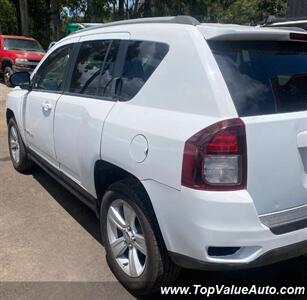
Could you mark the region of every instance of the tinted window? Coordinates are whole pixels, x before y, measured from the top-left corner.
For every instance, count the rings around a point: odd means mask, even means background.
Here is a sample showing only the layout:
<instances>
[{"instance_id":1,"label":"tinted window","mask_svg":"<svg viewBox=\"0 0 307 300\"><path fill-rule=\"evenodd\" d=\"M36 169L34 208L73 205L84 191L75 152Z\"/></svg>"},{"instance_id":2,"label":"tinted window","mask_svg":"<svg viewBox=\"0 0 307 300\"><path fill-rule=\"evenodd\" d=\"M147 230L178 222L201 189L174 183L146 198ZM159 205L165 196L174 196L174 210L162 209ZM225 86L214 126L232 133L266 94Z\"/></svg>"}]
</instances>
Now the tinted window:
<instances>
[{"instance_id":1,"label":"tinted window","mask_svg":"<svg viewBox=\"0 0 307 300\"><path fill-rule=\"evenodd\" d=\"M121 88L118 94L122 100L128 100L134 97L142 87L158 66L168 51L168 45L161 43L152 42L144 41L130 41L129 44L125 61L122 78Z\"/></svg>"},{"instance_id":2,"label":"tinted window","mask_svg":"<svg viewBox=\"0 0 307 300\"><path fill-rule=\"evenodd\" d=\"M88 41L83 43L82 44L74 69L69 92L90 95L96 95L101 72L110 43L110 41Z\"/></svg>"},{"instance_id":3,"label":"tinted window","mask_svg":"<svg viewBox=\"0 0 307 300\"><path fill-rule=\"evenodd\" d=\"M246 116L259 115L307 110L307 44L296 42L248 41L211 41L209 43L225 80L239 115Z\"/></svg>"},{"instance_id":4,"label":"tinted window","mask_svg":"<svg viewBox=\"0 0 307 300\"><path fill-rule=\"evenodd\" d=\"M34 88L45 90L54 91L62 91L64 82L66 68L71 54L72 46L68 45L60 48L51 53L36 73L34 81Z\"/></svg>"}]
</instances>

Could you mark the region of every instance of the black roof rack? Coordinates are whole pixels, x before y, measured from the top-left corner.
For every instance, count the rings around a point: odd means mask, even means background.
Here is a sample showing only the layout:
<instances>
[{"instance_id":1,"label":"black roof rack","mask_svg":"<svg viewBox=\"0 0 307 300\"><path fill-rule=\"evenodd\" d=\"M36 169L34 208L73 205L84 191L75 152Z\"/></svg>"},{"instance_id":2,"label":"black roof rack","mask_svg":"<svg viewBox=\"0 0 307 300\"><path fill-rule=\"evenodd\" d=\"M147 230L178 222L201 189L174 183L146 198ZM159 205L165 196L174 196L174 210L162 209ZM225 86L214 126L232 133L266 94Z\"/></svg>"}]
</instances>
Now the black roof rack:
<instances>
[{"instance_id":1,"label":"black roof rack","mask_svg":"<svg viewBox=\"0 0 307 300\"><path fill-rule=\"evenodd\" d=\"M305 17L289 17L291 18L283 17L276 17L271 15L271 16L266 17L264 21L261 23L264 25L268 25L281 22L289 22L294 21L292 22L299 21L306 21L307 23L307 16Z\"/></svg>"},{"instance_id":2,"label":"black roof rack","mask_svg":"<svg viewBox=\"0 0 307 300\"><path fill-rule=\"evenodd\" d=\"M302 28L298 27L283 26L279 25L281 26L262 26L264 27L272 29L277 29L291 31L302 32L307 33L305 32L307 31Z\"/></svg>"},{"instance_id":3,"label":"black roof rack","mask_svg":"<svg viewBox=\"0 0 307 300\"><path fill-rule=\"evenodd\" d=\"M95 29L108 27L122 25L140 24L157 23L183 24L195 26L200 24L200 22L191 16L180 15L178 16L162 17L144 18L132 19L107 23L80 30L74 33L88 31Z\"/></svg>"}]
</instances>

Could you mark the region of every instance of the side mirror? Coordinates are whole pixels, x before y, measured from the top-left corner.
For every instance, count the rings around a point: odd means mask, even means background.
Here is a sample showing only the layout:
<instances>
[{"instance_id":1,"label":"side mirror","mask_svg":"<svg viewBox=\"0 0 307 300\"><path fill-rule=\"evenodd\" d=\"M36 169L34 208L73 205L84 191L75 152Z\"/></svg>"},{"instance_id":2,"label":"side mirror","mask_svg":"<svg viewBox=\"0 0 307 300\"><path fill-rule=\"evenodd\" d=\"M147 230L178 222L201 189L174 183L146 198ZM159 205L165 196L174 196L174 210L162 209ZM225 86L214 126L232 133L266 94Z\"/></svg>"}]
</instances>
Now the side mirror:
<instances>
[{"instance_id":1,"label":"side mirror","mask_svg":"<svg viewBox=\"0 0 307 300\"><path fill-rule=\"evenodd\" d=\"M17 72L12 74L9 79L12 86L14 87L18 86L23 89L28 89L28 91L31 87L30 75L28 72L24 71L20 72Z\"/></svg>"}]
</instances>

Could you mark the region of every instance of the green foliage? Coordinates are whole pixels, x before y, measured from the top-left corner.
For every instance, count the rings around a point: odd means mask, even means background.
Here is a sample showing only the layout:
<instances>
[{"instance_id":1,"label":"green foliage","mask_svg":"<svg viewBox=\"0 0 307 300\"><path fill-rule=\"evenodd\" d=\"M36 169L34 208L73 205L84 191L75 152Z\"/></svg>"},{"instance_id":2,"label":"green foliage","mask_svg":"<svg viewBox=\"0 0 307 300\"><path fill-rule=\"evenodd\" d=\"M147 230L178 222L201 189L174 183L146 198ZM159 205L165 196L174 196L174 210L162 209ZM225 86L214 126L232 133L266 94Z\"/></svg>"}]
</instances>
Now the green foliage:
<instances>
[{"instance_id":1,"label":"green foliage","mask_svg":"<svg viewBox=\"0 0 307 300\"><path fill-rule=\"evenodd\" d=\"M49 33L48 12L48 5L47 1L43 0L28 0L29 7L30 25L30 31L32 34L32 36L40 42L44 48L47 48L49 44L49 37L50 31Z\"/></svg>"},{"instance_id":2,"label":"green foliage","mask_svg":"<svg viewBox=\"0 0 307 300\"><path fill-rule=\"evenodd\" d=\"M176 0L172 1L164 0L156 0L151 8L151 16L162 15L172 15L185 14L194 16L199 20L205 22L240 23L238 24L249 23L252 21L261 21L266 17L270 15L284 16L286 11L287 0L188 0Z\"/></svg>"},{"instance_id":3,"label":"green foliage","mask_svg":"<svg viewBox=\"0 0 307 300\"><path fill-rule=\"evenodd\" d=\"M111 20L111 16L110 3L113 1L99 0L88 0L87 3L87 8L85 12L85 18L84 18L86 22L95 22L93 23L106 22L107 20ZM116 18L115 14L114 16L114 20Z\"/></svg>"},{"instance_id":4,"label":"green foliage","mask_svg":"<svg viewBox=\"0 0 307 300\"><path fill-rule=\"evenodd\" d=\"M219 12L217 16L218 21L228 23L236 23L240 24L244 23L257 22L262 20L269 15L284 16L286 11L286 7L287 1L281 0L274 1L270 0L256 0L252 1L248 0L237 0L232 2L228 8L223 11Z\"/></svg>"},{"instance_id":5,"label":"green foliage","mask_svg":"<svg viewBox=\"0 0 307 300\"><path fill-rule=\"evenodd\" d=\"M12 1L6 0L0 0L0 33L7 34L17 34L18 32L16 8Z\"/></svg>"},{"instance_id":6,"label":"green foliage","mask_svg":"<svg viewBox=\"0 0 307 300\"><path fill-rule=\"evenodd\" d=\"M68 22L95 22L100 23L115 20L132 18L156 16L177 15L191 15L203 22L243 23L258 22L270 15L284 16L286 11L287 0L28 0L30 24L30 30L33 36L39 40L46 48L49 44L51 35L50 24L51 16L57 16L61 23L62 31L63 35L65 26ZM18 0L0 0L0 25L2 32L7 33L14 34L18 33ZM50 7L56 3L57 11L50 12Z\"/></svg>"},{"instance_id":7,"label":"green foliage","mask_svg":"<svg viewBox=\"0 0 307 300\"><path fill-rule=\"evenodd\" d=\"M155 1L150 1L150 5L149 16L181 15L184 14L193 16L203 22L217 22L246 23L253 21L262 21L266 16L273 15L284 16L285 14L287 4L287 0L171 0L157 0ZM140 4L137 16L140 17L144 16L143 8ZM147 1L140 1L141 4Z\"/></svg>"}]
</instances>

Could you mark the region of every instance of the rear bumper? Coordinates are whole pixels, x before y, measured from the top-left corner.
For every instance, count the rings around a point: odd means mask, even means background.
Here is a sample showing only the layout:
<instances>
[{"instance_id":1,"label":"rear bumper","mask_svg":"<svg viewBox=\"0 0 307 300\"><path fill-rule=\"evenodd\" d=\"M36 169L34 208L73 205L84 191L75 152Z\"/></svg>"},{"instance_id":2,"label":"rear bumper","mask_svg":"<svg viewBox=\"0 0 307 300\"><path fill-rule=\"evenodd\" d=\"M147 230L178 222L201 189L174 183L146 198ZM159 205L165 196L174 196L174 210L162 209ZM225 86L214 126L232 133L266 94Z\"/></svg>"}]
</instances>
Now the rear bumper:
<instances>
[{"instance_id":1,"label":"rear bumper","mask_svg":"<svg viewBox=\"0 0 307 300\"><path fill-rule=\"evenodd\" d=\"M251 262L238 264L228 263L220 264L222 263L213 263L201 261L195 259L191 257L185 256L177 253L169 252L169 254L174 263L184 268L190 269L219 271L228 270L243 269L259 267L272 264L281 261L289 259L303 255L307 253L307 240L302 242L270 250Z\"/></svg>"},{"instance_id":2,"label":"rear bumper","mask_svg":"<svg viewBox=\"0 0 307 300\"><path fill-rule=\"evenodd\" d=\"M262 223L257 213L252 199L246 190L229 192L216 192L198 191L182 187L181 191L176 190L158 183L148 180L143 183L151 199L166 246L172 258L177 264L188 268L199 269L238 269L259 266L274 263L278 261L298 256L307 253L307 228L303 228L283 234L274 234L269 227ZM220 255L212 253L208 249L224 249L239 248L233 253Z\"/></svg>"},{"instance_id":3,"label":"rear bumper","mask_svg":"<svg viewBox=\"0 0 307 300\"><path fill-rule=\"evenodd\" d=\"M260 216L260 219L263 224L270 228L271 231L275 234L282 234L298 230L307 227L307 205L283 211L276 213L264 215Z\"/></svg>"}]
</instances>

